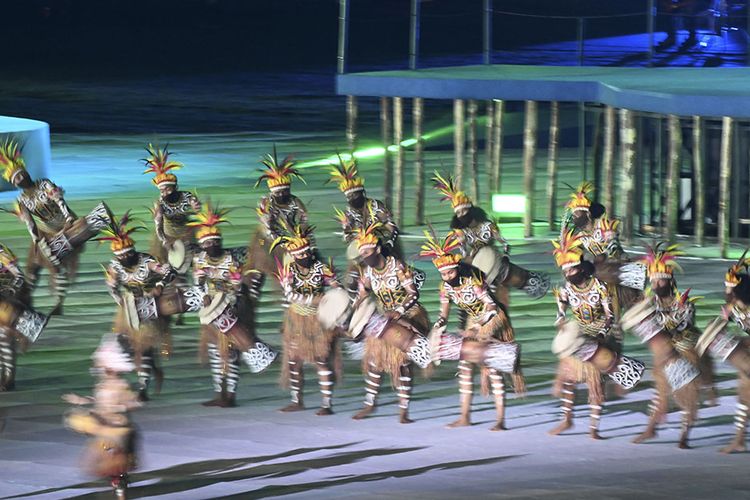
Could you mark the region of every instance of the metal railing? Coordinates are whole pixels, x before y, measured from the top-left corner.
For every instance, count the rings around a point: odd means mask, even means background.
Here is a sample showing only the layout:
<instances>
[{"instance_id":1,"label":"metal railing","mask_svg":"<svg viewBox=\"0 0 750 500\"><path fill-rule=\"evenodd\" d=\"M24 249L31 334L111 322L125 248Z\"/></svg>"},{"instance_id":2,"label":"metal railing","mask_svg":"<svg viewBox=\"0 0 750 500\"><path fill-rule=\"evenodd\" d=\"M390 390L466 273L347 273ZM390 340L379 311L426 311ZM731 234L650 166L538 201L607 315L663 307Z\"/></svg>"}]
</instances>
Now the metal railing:
<instances>
[{"instance_id":1,"label":"metal railing","mask_svg":"<svg viewBox=\"0 0 750 500\"><path fill-rule=\"evenodd\" d=\"M617 20L643 18L643 27L648 39L640 54L639 62L649 66L655 65L655 34L657 15L655 0L646 0L646 9L609 14L581 15L557 15L522 12L496 7L495 0L481 0L481 9L469 8L463 2L460 11L444 14L424 12L421 0L409 0L409 27L407 68L414 69L426 66L421 58L422 20L460 17L481 20L481 35L482 39L481 62L485 64L495 64L498 51L492 44L499 18L512 19L514 28L519 31L518 22L554 21L558 30L561 22L575 24L575 50L570 42L561 44L562 48L553 48L548 44L548 50L554 60L556 50L563 61L574 49L576 65L586 64L586 36L589 30ZM743 53L733 53L734 60L750 65L750 19L749 9L745 8L745 19L741 19L725 9L727 2L723 0L715 0L713 7L699 12L659 12L658 17L670 20L670 25L679 24L679 19L689 19L692 26L700 19L720 36L725 29L738 31L745 34ZM339 75L347 72L349 62L350 6L354 0L339 0L339 31L337 69ZM523 51L512 49L503 51L509 54ZM603 51L611 54L613 49L611 45ZM609 65L618 65L617 61L604 61ZM623 51L632 50L632 46L620 47ZM622 66L630 60L623 57ZM405 15L405 11L393 16ZM378 22L368 18L367 22ZM574 32L571 26L570 35ZM500 26L511 24L507 22Z\"/></svg>"}]
</instances>

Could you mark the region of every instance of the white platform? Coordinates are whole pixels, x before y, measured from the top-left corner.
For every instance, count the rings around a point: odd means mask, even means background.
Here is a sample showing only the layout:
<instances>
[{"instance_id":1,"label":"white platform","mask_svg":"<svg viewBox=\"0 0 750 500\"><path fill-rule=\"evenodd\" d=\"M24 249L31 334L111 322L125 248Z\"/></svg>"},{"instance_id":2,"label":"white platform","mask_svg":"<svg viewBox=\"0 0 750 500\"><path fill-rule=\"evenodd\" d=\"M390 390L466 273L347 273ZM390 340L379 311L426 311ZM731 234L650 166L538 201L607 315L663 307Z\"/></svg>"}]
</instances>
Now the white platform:
<instances>
[{"instance_id":1,"label":"white platform","mask_svg":"<svg viewBox=\"0 0 750 500\"><path fill-rule=\"evenodd\" d=\"M27 167L33 178L46 177L50 169L51 163L50 132L49 124L45 122L23 118L0 116L0 140L4 140L6 136L10 135L17 139L23 147L23 156ZM0 178L0 191L12 190L12 186Z\"/></svg>"}]
</instances>

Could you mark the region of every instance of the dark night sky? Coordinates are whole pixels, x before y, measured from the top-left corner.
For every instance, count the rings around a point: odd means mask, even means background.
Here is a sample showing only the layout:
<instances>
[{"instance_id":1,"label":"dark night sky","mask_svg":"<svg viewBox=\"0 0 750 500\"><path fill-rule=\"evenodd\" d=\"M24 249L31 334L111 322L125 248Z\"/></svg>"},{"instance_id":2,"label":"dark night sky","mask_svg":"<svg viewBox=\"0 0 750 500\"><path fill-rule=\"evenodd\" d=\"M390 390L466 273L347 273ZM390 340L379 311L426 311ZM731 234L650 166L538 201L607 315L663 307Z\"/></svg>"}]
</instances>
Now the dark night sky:
<instances>
[{"instance_id":1,"label":"dark night sky","mask_svg":"<svg viewBox=\"0 0 750 500\"><path fill-rule=\"evenodd\" d=\"M258 68L291 69L301 67L333 67L336 55L338 0L0 0L4 19L4 38L15 42L6 46L1 72L29 71L40 75L93 74L123 74L141 71L158 73L199 72L232 69L252 70ZM407 51L409 0L352 0L351 51L353 62L386 61L405 57ZM422 49L427 55L481 50L481 0L428 0L423 2ZM632 0L626 3L585 0L527 0L521 1L495 0L496 10L558 14L589 14L643 10L646 0ZM500 15L496 18L494 42L496 47L575 36L575 22L556 22L515 19L509 24ZM606 29L628 30L634 27L621 22Z\"/></svg>"}]
</instances>

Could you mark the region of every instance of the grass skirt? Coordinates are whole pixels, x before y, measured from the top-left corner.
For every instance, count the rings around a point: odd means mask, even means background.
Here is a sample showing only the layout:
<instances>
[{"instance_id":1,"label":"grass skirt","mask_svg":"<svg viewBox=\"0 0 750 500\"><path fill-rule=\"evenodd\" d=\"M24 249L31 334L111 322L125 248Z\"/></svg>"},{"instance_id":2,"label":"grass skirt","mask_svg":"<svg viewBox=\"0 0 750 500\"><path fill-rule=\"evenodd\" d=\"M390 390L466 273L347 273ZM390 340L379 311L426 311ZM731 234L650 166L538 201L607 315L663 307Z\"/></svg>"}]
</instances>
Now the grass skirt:
<instances>
[{"instance_id":1,"label":"grass skirt","mask_svg":"<svg viewBox=\"0 0 750 500\"><path fill-rule=\"evenodd\" d=\"M320 360L330 362L335 373L335 380L339 380L342 372L342 364L340 352L337 346L337 335L334 331L322 329L317 314L304 315L295 311L291 306L286 312L282 326L283 348L281 383L283 387L288 387L289 379L289 361L301 361L307 363L315 363Z\"/></svg>"}]
</instances>

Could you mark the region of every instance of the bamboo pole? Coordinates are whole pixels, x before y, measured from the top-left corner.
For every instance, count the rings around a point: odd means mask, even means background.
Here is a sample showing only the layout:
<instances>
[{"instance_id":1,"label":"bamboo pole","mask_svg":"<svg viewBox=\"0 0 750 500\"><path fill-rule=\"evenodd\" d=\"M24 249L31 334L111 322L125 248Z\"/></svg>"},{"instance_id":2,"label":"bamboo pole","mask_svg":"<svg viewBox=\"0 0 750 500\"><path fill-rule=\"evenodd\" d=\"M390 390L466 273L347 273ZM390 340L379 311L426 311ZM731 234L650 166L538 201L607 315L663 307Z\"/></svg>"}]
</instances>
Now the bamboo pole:
<instances>
[{"instance_id":1,"label":"bamboo pole","mask_svg":"<svg viewBox=\"0 0 750 500\"><path fill-rule=\"evenodd\" d=\"M559 135L559 102L555 101L550 103L550 119L547 172L547 186L548 210L547 215L550 231L554 231L556 227L557 215L557 202L556 204L557 193L558 155Z\"/></svg>"},{"instance_id":2,"label":"bamboo pole","mask_svg":"<svg viewBox=\"0 0 750 500\"><path fill-rule=\"evenodd\" d=\"M454 177L458 188L462 187L464 171L464 154L465 138L464 134L465 110L464 101L460 99L455 99L453 103L454 129Z\"/></svg>"},{"instance_id":3,"label":"bamboo pole","mask_svg":"<svg viewBox=\"0 0 750 500\"><path fill-rule=\"evenodd\" d=\"M633 214L634 218L633 227L634 232L642 227L644 219L644 213L646 205L644 198L644 182L645 162L646 155L644 149L644 136L645 134L644 117L634 112L636 136L636 148L635 179L634 192L633 196L635 209Z\"/></svg>"},{"instance_id":4,"label":"bamboo pole","mask_svg":"<svg viewBox=\"0 0 750 500\"><path fill-rule=\"evenodd\" d=\"M470 161L471 174L470 193L471 198L478 203L480 194L479 185L478 147L478 125L477 120L478 108L478 104L476 100L469 100L467 108L468 120L469 124L468 131L468 154Z\"/></svg>"},{"instance_id":5,"label":"bamboo pole","mask_svg":"<svg viewBox=\"0 0 750 500\"><path fill-rule=\"evenodd\" d=\"M669 159L666 184L666 217L665 238L669 241L674 241L678 230L679 212L679 189L681 162L682 134L680 120L677 115L668 115L669 141Z\"/></svg>"},{"instance_id":6,"label":"bamboo pole","mask_svg":"<svg viewBox=\"0 0 750 500\"><path fill-rule=\"evenodd\" d=\"M391 143L391 123L390 102L388 97L380 97L380 115L381 137L382 142L385 149L383 158L384 166L384 203L390 208L392 204L393 176L392 163L389 149L388 148Z\"/></svg>"},{"instance_id":7,"label":"bamboo pole","mask_svg":"<svg viewBox=\"0 0 750 500\"><path fill-rule=\"evenodd\" d=\"M400 97L393 97L393 142L397 149L396 159L394 171L394 207L396 223L400 228L403 224L404 216L404 173L405 151L402 145L403 137L403 99Z\"/></svg>"},{"instance_id":8,"label":"bamboo pole","mask_svg":"<svg viewBox=\"0 0 750 500\"><path fill-rule=\"evenodd\" d=\"M606 212L611 216L615 216L614 195L614 169L615 135L615 109L608 105L605 110L603 165L603 181L604 185L602 202L606 209Z\"/></svg>"},{"instance_id":9,"label":"bamboo pole","mask_svg":"<svg viewBox=\"0 0 750 500\"><path fill-rule=\"evenodd\" d=\"M357 145L357 132L358 110L358 105L356 96L347 96L346 101L346 113L347 117L346 124L346 135L348 148L350 152L355 152Z\"/></svg>"},{"instance_id":10,"label":"bamboo pole","mask_svg":"<svg viewBox=\"0 0 750 500\"><path fill-rule=\"evenodd\" d=\"M533 237L534 195L534 176L537 124L537 101L525 101L524 145L523 158L524 180L524 195L526 198L526 204L524 218L524 237Z\"/></svg>"},{"instance_id":11,"label":"bamboo pole","mask_svg":"<svg viewBox=\"0 0 750 500\"><path fill-rule=\"evenodd\" d=\"M632 111L625 109L620 109L619 113L620 117L620 122L621 160L622 166L620 180L621 195L619 198L621 204L619 211L623 221L622 234L625 244L631 244L633 236L634 188L636 173L636 130Z\"/></svg>"},{"instance_id":12,"label":"bamboo pole","mask_svg":"<svg viewBox=\"0 0 750 500\"><path fill-rule=\"evenodd\" d=\"M487 202L491 207L493 188L494 190L493 167L492 155L493 151L493 140L494 118L494 103L491 99L486 102L486 116L485 139L485 170L487 181Z\"/></svg>"},{"instance_id":13,"label":"bamboo pole","mask_svg":"<svg viewBox=\"0 0 750 500\"><path fill-rule=\"evenodd\" d=\"M492 155L492 186L493 192L500 193L502 181L501 179L502 171L503 139L504 100L494 100L493 136L492 141L493 146Z\"/></svg>"},{"instance_id":14,"label":"bamboo pole","mask_svg":"<svg viewBox=\"0 0 750 500\"><path fill-rule=\"evenodd\" d=\"M415 154L415 172L416 194L416 212L415 217L417 225L424 225L425 188L424 159L423 155L424 147L423 129L424 103L422 98L414 98L413 103L413 133L416 140L414 152Z\"/></svg>"},{"instance_id":15,"label":"bamboo pole","mask_svg":"<svg viewBox=\"0 0 750 500\"><path fill-rule=\"evenodd\" d=\"M704 245L705 241L705 200L704 177L704 122L700 116L693 116L693 166L694 190L694 231L695 241L697 245Z\"/></svg>"},{"instance_id":16,"label":"bamboo pole","mask_svg":"<svg viewBox=\"0 0 750 500\"><path fill-rule=\"evenodd\" d=\"M718 227L718 231L720 251L722 258L727 258L729 239L729 222L728 218L729 212L730 176L731 176L732 164L731 152L732 132L734 123L732 118L724 116L722 123L721 156L720 159L720 180Z\"/></svg>"}]
</instances>

